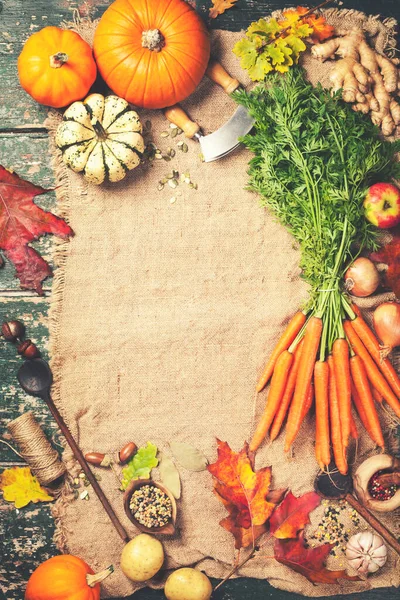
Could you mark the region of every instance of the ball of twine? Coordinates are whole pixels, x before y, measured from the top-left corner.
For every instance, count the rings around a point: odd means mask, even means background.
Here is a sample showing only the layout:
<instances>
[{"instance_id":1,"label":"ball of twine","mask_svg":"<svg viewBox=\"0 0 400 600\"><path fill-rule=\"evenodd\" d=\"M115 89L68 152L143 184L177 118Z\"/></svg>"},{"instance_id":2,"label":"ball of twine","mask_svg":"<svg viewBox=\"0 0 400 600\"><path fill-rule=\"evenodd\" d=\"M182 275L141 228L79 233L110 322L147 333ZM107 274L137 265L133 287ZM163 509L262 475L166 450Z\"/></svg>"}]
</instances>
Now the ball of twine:
<instances>
[{"instance_id":1,"label":"ball of twine","mask_svg":"<svg viewBox=\"0 0 400 600\"><path fill-rule=\"evenodd\" d=\"M66 470L65 466L61 461L58 452L51 445L33 414L30 411L23 414L9 423L7 427L14 441L19 447L21 455L30 467L40 484L47 485L53 482L64 474Z\"/></svg>"}]
</instances>

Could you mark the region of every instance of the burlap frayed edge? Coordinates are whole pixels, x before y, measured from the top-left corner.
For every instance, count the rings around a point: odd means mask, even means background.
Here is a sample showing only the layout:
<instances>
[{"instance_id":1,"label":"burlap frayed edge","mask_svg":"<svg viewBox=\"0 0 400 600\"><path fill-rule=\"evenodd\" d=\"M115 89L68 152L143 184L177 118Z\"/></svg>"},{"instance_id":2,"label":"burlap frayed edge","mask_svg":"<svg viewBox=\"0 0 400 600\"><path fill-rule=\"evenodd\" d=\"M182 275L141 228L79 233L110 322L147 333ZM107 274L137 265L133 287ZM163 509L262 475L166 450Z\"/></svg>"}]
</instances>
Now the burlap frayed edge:
<instances>
[{"instance_id":1,"label":"burlap frayed edge","mask_svg":"<svg viewBox=\"0 0 400 600\"><path fill-rule=\"evenodd\" d=\"M54 238L53 260L57 268L54 274L49 312L50 356L58 356L52 350L57 347L60 330L60 317L62 312L65 280L65 266L69 250L69 240ZM54 139L56 130L61 121L61 115L55 111L50 111L44 124L49 134L49 147L56 183L57 213L68 222L70 210L69 175L68 168L63 161L61 153L57 147ZM50 509L55 521L55 531L53 540L58 550L63 553L68 551L66 540L67 529L63 524L62 518L65 514L66 506L75 500L72 485L73 478L79 471L79 466L63 437L61 441L64 448L62 459L67 469L64 484L55 502ZM52 358L50 362L53 375L52 398L62 414L62 408L60 400L60 374L61 368L60 359ZM87 187L82 186L81 195L87 194Z\"/></svg>"}]
</instances>

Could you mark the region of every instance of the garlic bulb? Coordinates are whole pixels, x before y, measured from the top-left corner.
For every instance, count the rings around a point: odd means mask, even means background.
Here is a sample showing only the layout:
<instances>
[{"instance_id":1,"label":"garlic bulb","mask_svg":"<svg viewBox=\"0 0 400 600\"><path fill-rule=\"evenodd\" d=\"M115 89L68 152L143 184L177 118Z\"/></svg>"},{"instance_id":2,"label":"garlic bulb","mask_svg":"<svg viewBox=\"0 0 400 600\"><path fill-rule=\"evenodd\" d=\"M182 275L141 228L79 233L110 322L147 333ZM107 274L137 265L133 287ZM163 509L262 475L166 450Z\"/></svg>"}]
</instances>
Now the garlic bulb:
<instances>
[{"instance_id":1,"label":"garlic bulb","mask_svg":"<svg viewBox=\"0 0 400 600\"><path fill-rule=\"evenodd\" d=\"M375 572L386 563L387 557L387 548L382 538L377 534L366 530L352 536L349 540L346 547L346 556L350 565L361 574L367 574Z\"/></svg>"}]
</instances>

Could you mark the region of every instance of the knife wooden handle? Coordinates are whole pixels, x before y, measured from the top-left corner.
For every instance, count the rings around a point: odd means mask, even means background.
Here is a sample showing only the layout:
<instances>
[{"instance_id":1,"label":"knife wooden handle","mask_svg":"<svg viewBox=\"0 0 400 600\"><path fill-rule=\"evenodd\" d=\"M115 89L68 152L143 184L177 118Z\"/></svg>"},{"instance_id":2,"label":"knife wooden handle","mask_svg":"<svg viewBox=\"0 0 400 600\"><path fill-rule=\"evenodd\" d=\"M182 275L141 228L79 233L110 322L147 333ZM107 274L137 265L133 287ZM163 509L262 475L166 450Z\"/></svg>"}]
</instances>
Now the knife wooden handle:
<instances>
[{"instance_id":1,"label":"knife wooden handle","mask_svg":"<svg viewBox=\"0 0 400 600\"><path fill-rule=\"evenodd\" d=\"M189 118L189 117L181 107L181 106L177 104L164 109L164 114L169 121L174 124L182 130L188 138L193 138L200 130L200 126Z\"/></svg>"},{"instance_id":2,"label":"knife wooden handle","mask_svg":"<svg viewBox=\"0 0 400 600\"><path fill-rule=\"evenodd\" d=\"M215 60L211 59L208 66L206 71L206 75L214 82L222 87L225 92L229 95L233 93L240 85L240 82L236 79L232 78L222 65Z\"/></svg>"}]
</instances>

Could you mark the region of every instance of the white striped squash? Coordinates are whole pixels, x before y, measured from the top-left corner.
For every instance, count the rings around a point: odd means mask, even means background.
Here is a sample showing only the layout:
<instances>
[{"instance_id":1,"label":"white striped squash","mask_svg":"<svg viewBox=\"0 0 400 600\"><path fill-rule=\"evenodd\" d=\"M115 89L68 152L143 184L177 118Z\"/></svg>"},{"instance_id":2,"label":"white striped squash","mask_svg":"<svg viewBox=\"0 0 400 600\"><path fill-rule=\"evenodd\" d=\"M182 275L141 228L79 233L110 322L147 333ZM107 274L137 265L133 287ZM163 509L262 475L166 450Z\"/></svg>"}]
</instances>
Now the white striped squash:
<instances>
[{"instance_id":1,"label":"white striped squash","mask_svg":"<svg viewBox=\"0 0 400 600\"><path fill-rule=\"evenodd\" d=\"M116 182L122 180L129 170L133 169L139 165L144 151L144 142L141 135L142 127L138 114L133 110L125 100L114 95L105 97L100 94L91 94L83 102L75 102L65 111L62 122L59 126L56 133L56 144L61 149L64 161L74 172L82 172L84 176L90 183L100 184L105 181Z\"/></svg>"}]
</instances>

